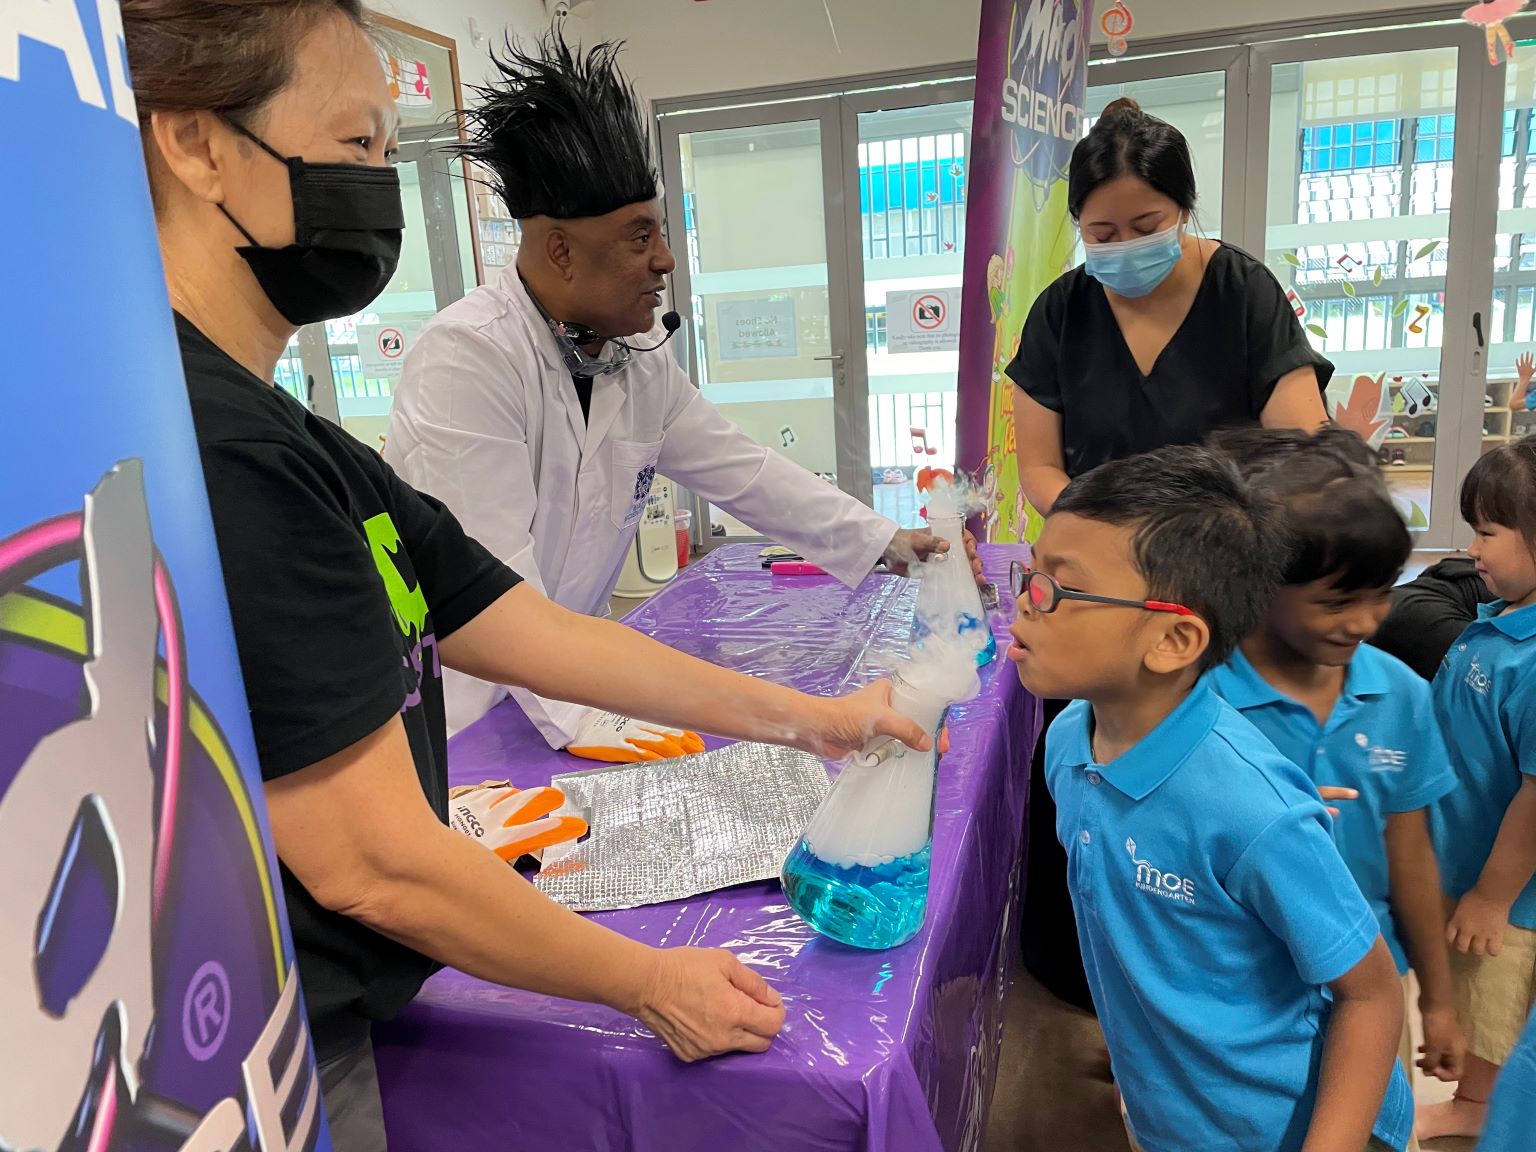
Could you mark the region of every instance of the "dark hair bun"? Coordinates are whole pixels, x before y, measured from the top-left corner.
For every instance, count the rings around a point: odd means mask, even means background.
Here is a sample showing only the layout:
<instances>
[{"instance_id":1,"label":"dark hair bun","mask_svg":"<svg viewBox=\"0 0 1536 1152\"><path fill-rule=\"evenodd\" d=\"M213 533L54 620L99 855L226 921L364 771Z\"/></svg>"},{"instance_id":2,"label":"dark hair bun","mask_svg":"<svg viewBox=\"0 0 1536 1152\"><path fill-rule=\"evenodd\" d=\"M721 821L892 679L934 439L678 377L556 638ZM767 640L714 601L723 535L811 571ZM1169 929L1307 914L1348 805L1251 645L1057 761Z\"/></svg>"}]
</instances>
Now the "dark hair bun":
<instances>
[{"instance_id":1,"label":"dark hair bun","mask_svg":"<svg viewBox=\"0 0 1536 1152\"><path fill-rule=\"evenodd\" d=\"M1194 211L1197 197L1193 166L1186 139L1176 127L1143 110L1136 100L1122 96L1108 103L1094 126L1074 147L1068 172L1068 207L1071 218L1078 221L1087 197L1102 184L1122 176L1134 176L1174 201L1186 214Z\"/></svg>"},{"instance_id":2,"label":"dark hair bun","mask_svg":"<svg viewBox=\"0 0 1536 1152\"><path fill-rule=\"evenodd\" d=\"M1122 96L1110 102L1104 109L1100 116L1098 123L1100 124L1120 116L1141 111L1141 106L1136 100L1128 96Z\"/></svg>"}]
</instances>

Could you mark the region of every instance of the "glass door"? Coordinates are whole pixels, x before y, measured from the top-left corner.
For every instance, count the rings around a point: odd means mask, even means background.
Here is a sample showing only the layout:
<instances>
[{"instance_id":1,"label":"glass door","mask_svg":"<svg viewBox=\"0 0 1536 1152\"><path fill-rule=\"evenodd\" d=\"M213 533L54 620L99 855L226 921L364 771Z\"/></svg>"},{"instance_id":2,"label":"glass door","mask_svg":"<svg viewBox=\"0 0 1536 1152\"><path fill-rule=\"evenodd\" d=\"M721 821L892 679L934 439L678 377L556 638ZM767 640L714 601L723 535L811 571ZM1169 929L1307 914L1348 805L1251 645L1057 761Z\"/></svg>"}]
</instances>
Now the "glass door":
<instances>
[{"instance_id":1,"label":"glass door","mask_svg":"<svg viewBox=\"0 0 1536 1152\"><path fill-rule=\"evenodd\" d=\"M1536 354L1536 63L1523 49L1500 69L1490 69L1485 103L1496 103L1496 138L1489 129L1483 143L1483 153L1498 153L1497 173L1488 172L1496 221L1494 229L1489 295L1487 365L1483 435L1475 451L1479 453L1536 432L1536 383L1520 371L1520 358ZM1536 36L1536 20L1527 18L1510 24L1514 36Z\"/></svg>"},{"instance_id":2,"label":"glass door","mask_svg":"<svg viewBox=\"0 0 1536 1152\"><path fill-rule=\"evenodd\" d=\"M1453 166L1456 155L1476 157L1477 109L1486 63L1481 38L1440 27L1292 42L1255 48L1248 123L1269 127L1249 137L1248 176L1251 245L1280 279L1313 344L1336 365L1327 405L1337 421L1359 432L1377 453L1384 474L1420 548L1450 547L1456 525L1455 488L1463 436L1482 436L1482 427L1463 428L1469 391L1482 394L1481 361L1472 330L1484 321L1471 290L1476 272L1475 165Z\"/></svg>"},{"instance_id":3,"label":"glass door","mask_svg":"<svg viewBox=\"0 0 1536 1152\"><path fill-rule=\"evenodd\" d=\"M840 202L841 133L834 99L815 100L669 116L662 120L670 242L679 263L674 278L675 307L689 322L691 376L702 392L748 435L852 494L867 496L850 464L859 455L850 439L846 357L852 352L844 313L829 304L847 290L840 261L828 256L842 251L842 219L825 205ZM704 532L711 537L755 535L751 529L711 505Z\"/></svg>"},{"instance_id":4,"label":"glass door","mask_svg":"<svg viewBox=\"0 0 1536 1152\"><path fill-rule=\"evenodd\" d=\"M924 465L952 469L955 463L958 357L970 132L972 123L971 82L915 86L843 97L844 139L854 145L842 159L843 180L857 189L844 197L850 283L850 331L864 334L863 349L850 363L850 400L863 396L853 430L864 449L855 492L905 528L919 526L921 500L913 480Z\"/></svg>"},{"instance_id":5,"label":"glass door","mask_svg":"<svg viewBox=\"0 0 1536 1152\"><path fill-rule=\"evenodd\" d=\"M416 130L424 139L402 139L397 160L406 223L399 265L382 294L360 313L300 329L278 366L277 382L320 414L335 421L371 448L381 451L404 354L417 333L436 312L461 297L474 282L474 266L465 267L465 236L458 223L468 218L468 196L458 162L436 146L431 130Z\"/></svg>"},{"instance_id":6,"label":"glass door","mask_svg":"<svg viewBox=\"0 0 1536 1152\"><path fill-rule=\"evenodd\" d=\"M1143 109L1178 128L1189 144L1198 194L1195 216L1195 231L1212 238L1240 236L1244 203L1241 190L1246 104L1248 53L1242 48L1184 52L1143 58L1125 57L1094 60L1090 64L1086 94L1084 133L1093 127L1110 101L1123 97L1134 98Z\"/></svg>"}]
</instances>

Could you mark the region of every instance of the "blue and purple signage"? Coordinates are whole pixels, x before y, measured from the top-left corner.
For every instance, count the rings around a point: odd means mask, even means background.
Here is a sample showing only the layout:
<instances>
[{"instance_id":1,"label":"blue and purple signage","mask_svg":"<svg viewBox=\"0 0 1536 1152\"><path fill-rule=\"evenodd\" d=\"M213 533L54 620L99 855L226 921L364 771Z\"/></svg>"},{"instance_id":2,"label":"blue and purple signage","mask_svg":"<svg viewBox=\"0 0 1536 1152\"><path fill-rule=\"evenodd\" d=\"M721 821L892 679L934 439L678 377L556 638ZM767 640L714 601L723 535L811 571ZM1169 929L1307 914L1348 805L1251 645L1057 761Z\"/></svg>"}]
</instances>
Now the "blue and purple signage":
<instances>
[{"instance_id":1,"label":"blue and purple signage","mask_svg":"<svg viewBox=\"0 0 1536 1152\"><path fill-rule=\"evenodd\" d=\"M305 1152L330 1149L265 815L255 754L164 284L116 0L0 2L0 133L11 159L0 193L6 271L0 293L0 717L0 1029L7 1057L0 1072L0 1147L88 1152Z\"/></svg>"}]
</instances>

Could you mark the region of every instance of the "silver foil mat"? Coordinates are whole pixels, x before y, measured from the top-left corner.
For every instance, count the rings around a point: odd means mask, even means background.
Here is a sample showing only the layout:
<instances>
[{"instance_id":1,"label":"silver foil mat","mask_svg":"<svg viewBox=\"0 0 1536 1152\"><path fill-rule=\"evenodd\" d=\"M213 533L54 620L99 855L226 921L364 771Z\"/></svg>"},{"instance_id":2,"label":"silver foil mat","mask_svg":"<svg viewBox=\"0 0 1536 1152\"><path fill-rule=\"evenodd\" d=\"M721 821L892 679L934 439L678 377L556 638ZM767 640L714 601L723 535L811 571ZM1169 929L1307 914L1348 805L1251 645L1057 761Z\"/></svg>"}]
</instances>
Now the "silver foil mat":
<instances>
[{"instance_id":1,"label":"silver foil mat","mask_svg":"<svg viewBox=\"0 0 1536 1152\"><path fill-rule=\"evenodd\" d=\"M567 797L563 810L586 816L592 829L589 838L556 858L548 855L534 884L550 898L576 911L616 910L682 899L742 883L778 878L783 861L831 786L824 763L813 755L773 745L744 743L692 756L558 775L550 783Z\"/></svg>"}]
</instances>

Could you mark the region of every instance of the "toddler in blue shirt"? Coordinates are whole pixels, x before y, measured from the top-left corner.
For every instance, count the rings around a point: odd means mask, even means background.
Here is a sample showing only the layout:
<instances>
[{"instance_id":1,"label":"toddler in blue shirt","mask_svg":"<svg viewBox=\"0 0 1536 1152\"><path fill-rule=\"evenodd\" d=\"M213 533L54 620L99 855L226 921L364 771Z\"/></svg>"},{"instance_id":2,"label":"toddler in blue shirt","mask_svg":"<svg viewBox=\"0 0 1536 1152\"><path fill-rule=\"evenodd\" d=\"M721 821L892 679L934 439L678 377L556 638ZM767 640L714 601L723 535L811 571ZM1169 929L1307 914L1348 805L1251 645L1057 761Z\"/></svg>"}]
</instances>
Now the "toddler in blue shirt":
<instances>
[{"instance_id":1,"label":"toddler in blue shirt","mask_svg":"<svg viewBox=\"0 0 1536 1152\"><path fill-rule=\"evenodd\" d=\"M1461 490L1461 514L1475 531L1469 552L1487 586L1499 599L1479 607L1478 615L1446 653L1432 686L1435 709L1448 743L1459 786L1432 809L1432 828L1442 865L1446 895L1453 906L1447 931L1452 945L1452 971L1468 1052L1455 1099L1420 1111L1419 1136L1474 1135L1480 1130L1499 1068L1508 1060L1536 998L1536 728L1536 437L1529 436L1484 454L1469 471Z\"/></svg>"},{"instance_id":2,"label":"toddler in blue shirt","mask_svg":"<svg viewBox=\"0 0 1536 1152\"><path fill-rule=\"evenodd\" d=\"M1013 574L1018 609L1009 653L1025 686L1040 696L1073 699L1047 734L1046 780L1054 796L1085 967L1135 1142L1147 1152L1350 1152L1409 1147L1412 1100L1395 1056L1404 1008L1396 970L1376 918L1333 843L1328 815L1312 782L1202 680L1253 627L1274 593L1281 557L1272 519L1224 455L1187 445L1112 462L1073 480L1056 501L1034 552L1034 567Z\"/></svg>"}]
</instances>

